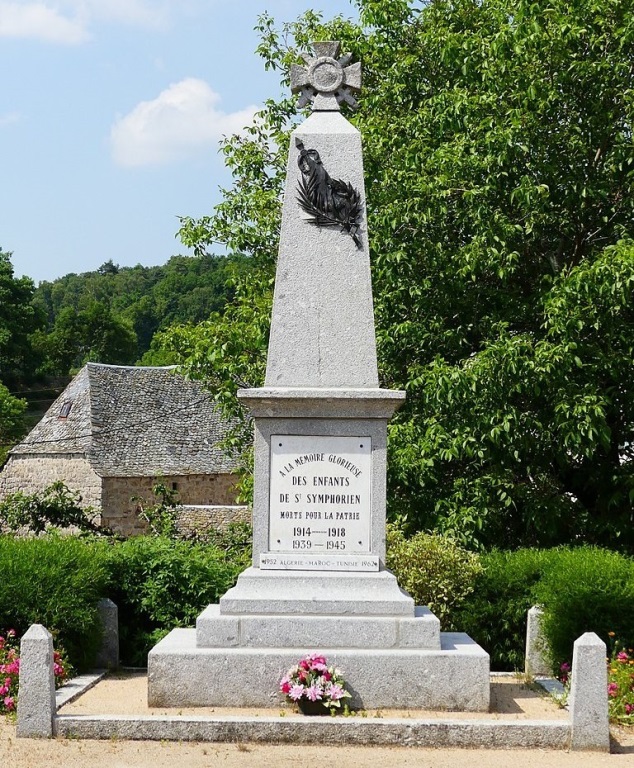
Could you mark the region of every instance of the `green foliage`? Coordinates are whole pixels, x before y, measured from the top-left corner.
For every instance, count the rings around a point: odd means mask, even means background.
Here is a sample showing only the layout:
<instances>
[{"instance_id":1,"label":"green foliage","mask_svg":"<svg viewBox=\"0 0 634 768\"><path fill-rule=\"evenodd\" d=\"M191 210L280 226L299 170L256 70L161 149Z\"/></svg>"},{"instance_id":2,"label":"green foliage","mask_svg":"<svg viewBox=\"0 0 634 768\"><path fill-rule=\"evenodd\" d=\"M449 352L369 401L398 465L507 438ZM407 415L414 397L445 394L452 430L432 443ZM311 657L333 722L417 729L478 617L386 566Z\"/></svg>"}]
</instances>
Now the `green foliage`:
<instances>
[{"instance_id":1,"label":"green foliage","mask_svg":"<svg viewBox=\"0 0 634 768\"><path fill-rule=\"evenodd\" d=\"M137 341L135 333L130 324L115 316L109 307L101 302L93 302L84 310L79 311L71 307L64 307L57 316L51 332L47 334L40 333L33 339L36 345L46 359L43 369L46 373L63 374L75 372L87 362L98 362L110 364L129 364L134 362L137 352Z\"/></svg>"},{"instance_id":2,"label":"green foliage","mask_svg":"<svg viewBox=\"0 0 634 768\"><path fill-rule=\"evenodd\" d=\"M110 562L111 586L109 596L117 605L119 610L121 660L125 665L146 666L147 654L153 645L172 628L193 626L197 616L207 604L217 602L219 598L236 580L242 567L213 546L189 542L172 540L162 537L136 537L117 544L110 549Z\"/></svg>"},{"instance_id":3,"label":"green foliage","mask_svg":"<svg viewBox=\"0 0 634 768\"><path fill-rule=\"evenodd\" d=\"M260 52L266 68L280 71L285 89L289 67L312 40L337 39L364 65L364 87L354 122L363 135L380 373L385 386L407 389L407 402L390 425L389 513L413 530L440 529L470 547L548 546L574 540L634 547L632 516L634 481L634 313L633 185L631 51L634 34L634 0L550 0L546 3L462 0L421 4L404 0L357 0L362 24L336 19L324 25L312 11L278 31L266 15L260 20ZM234 304L222 317L172 334L191 375L208 380L218 399L236 414L234 391L243 383L257 386L262 381L288 133L295 119L292 99L267 102L251 132L222 146L235 183L212 216L182 220L182 240L200 253L217 240L252 257L254 278L237 284Z\"/></svg>"},{"instance_id":4,"label":"green foliage","mask_svg":"<svg viewBox=\"0 0 634 768\"><path fill-rule=\"evenodd\" d=\"M177 522L177 517L179 504L177 491L170 489L162 482L157 482L152 486L153 501L149 502L143 497L133 496L131 500L137 504L137 515L148 524L150 533L155 536L163 536L169 538L179 538Z\"/></svg>"},{"instance_id":5,"label":"green foliage","mask_svg":"<svg viewBox=\"0 0 634 768\"><path fill-rule=\"evenodd\" d=\"M81 506L81 496L78 492L70 490L62 481L56 481L39 493L27 494L20 492L6 495L0 502L0 530L14 532L24 529L34 534L38 534L51 529L73 529L88 534L110 533L95 523L96 511Z\"/></svg>"},{"instance_id":6,"label":"green foliage","mask_svg":"<svg viewBox=\"0 0 634 768\"><path fill-rule=\"evenodd\" d=\"M452 613L450 620L453 627L466 632L490 653L492 670L523 670L524 663L527 612L531 606L538 604L543 608L542 628L550 649L553 671L558 671L561 662L571 662L573 642L586 631L596 632L609 645L611 631L631 647L634 643L634 561L630 557L603 549L585 546L572 549L558 548L547 550L523 549L510 552L494 551L481 555L482 572L475 581L473 593Z\"/></svg>"},{"instance_id":7,"label":"green foliage","mask_svg":"<svg viewBox=\"0 0 634 768\"><path fill-rule=\"evenodd\" d=\"M573 642L586 631L596 632L610 647L610 632L614 633L626 647L634 647L634 559L617 553L592 547L584 547L573 550L560 550L550 562L535 590L535 598L544 608L542 626L549 648L554 670L563 662L572 660Z\"/></svg>"},{"instance_id":8,"label":"green foliage","mask_svg":"<svg viewBox=\"0 0 634 768\"><path fill-rule=\"evenodd\" d=\"M536 603L535 589L549 563L557 556L558 550L521 549L513 552L494 551L482 554L480 561L482 569L473 586L473 592L450 618L453 629L466 632L491 655L491 669L498 671L524 670L527 611Z\"/></svg>"},{"instance_id":9,"label":"green foliage","mask_svg":"<svg viewBox=\"0 0 634 768\"><path fill-rule=\"evenodd\" d=\"M0 560L2 571L2 588L0 592L0 627L14 628L20 636L35 622L47 627L66 650L72 665L83 671L93 666L101 638L101 627L97 611L97 602L106 592L108 573L105 562L106 545L95 542L89 544L73 537L18 538L0 535Z\"/></svg>"},{"instance_id":10,"label":"green foliage","mask_svg":"<svg viewBox=\"0 0 634 768\"><path fill-rule=\"evenodd\" d=\"M34 294L33 306L47 317L47 328L34 336L36 347L46 359L43 365L44 372L63 375L89 361L122 364L130 364L144 356L144 364L160 365L174 363L173 357L157 343L150 349L155 333L174 323L201 322L213 312L221 312L227 299L232 295L232 288L227 284L232 275L247 271L249 263L241 256L218 257L205 255L195 258L173 256L166 265L154 267L119 267L110 260L94 272L68 275L53 282L41 282Z\"/></svg>"},{"instance_id":11,"label":"green foliage","mask_svg":"<svg viewBox=\"0 0 634 768\"><path fill-rule=\"evenodd\" d=\"M43 325L44 319L42 312L30 304L35 290L33 282L29 277L15 278L10 258L12 254L3 251L0 247L0 381L12 388L19 383L32 379L39 361L31 345L30 334Z\"/></svg>"},{"instance_id":12,"label":"green foliage","mask_svg":"<svg viewBox=\"0 0 634 768\"><path fill-rule=\"evenodd\" d=\"M213 528L206 533L205 541L225 553L228 560L232 562L235 568L240 572L252 564L252 544L253 532L251 524L243 521L234 521L221 528Z\"/></svg>"},{"instance_id":13,"label":"green foliage","mask_svg":"<svg viewBox=\"0 0 634 768\"><path fill-rule=\"evenodd\" d=\"M386 565L396 576L401 587L411 594L417 605L427 605L444 625L473 590L473 583L482 571L478 555L465 550L450 539L442 536L420 532L407 539L399 528L390 524L387 529L387 552Z\"/></svg>"},{"instance_id":14,"label":"green foliage","mask_svg":"<svg viewBox=\"0 0 634 768\"><path fill-rule=\"evenodd\" d=\"M10 394L9 390L0 382L0 469L5 462L8 452L13 445L23 436L25 429L24 413L26 409L27 404L25 400L17 398Z\"/></svg>"}]
</instances>

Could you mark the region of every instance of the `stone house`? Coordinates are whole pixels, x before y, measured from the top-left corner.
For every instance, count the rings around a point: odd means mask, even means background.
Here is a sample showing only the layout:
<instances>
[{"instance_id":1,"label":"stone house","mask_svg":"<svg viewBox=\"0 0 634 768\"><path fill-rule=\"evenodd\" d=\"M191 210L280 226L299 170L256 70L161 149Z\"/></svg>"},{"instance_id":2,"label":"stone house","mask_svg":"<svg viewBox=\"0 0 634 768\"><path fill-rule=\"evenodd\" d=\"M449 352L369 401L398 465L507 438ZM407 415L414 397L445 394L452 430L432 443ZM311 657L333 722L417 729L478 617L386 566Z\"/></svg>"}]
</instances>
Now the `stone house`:
<instances>
[{"instance_id":1,"label":"stone house","mask_svg":"<svg viewBox=\"0 0 634 768\"><path fill-rule=\"evenodd\" d=\"M229 427L198 382L188 381L169 367L133 367L88 363L76 376L27 437L13 448L0 475L0 498L17 491L28 493L40 491L56 480L63 480L69 488L80 492L85 506L91 506L100 512L102 524L126 535L144 531L144 523L137 518L135 497L152 498L151 488L158 479L178 492L179 500L197 523L205 519L216 525L248 517L245 507L235 507L235 464L218 445Z\"/></svg>"}]
</instances>

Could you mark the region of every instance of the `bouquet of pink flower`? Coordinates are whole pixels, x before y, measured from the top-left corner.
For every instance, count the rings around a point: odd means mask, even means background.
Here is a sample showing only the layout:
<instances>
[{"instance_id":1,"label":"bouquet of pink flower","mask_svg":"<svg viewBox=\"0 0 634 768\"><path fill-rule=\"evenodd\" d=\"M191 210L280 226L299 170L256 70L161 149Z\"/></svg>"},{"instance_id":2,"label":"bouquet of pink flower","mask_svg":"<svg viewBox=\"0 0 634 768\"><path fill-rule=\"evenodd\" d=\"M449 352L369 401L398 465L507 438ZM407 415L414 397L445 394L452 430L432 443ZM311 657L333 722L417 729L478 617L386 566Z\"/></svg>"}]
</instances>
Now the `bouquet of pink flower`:
<instances>
[{"instance_id":1,"label":"bouquet of pink flower","mask_svg":"<svg viewBox=\"0 0 634 768\"><path fill-rule=\"evenodd\" d=\"M304 657L286 673L280 682L280 692L284 694L287 700L301 706L303 701L318 702L325 708L330 710L341 707L342 700L351 698L351 694L346 690L341 671L333 666L328 667L326 657L316 654L312 654Z\"/></svg>"}]
</instances>

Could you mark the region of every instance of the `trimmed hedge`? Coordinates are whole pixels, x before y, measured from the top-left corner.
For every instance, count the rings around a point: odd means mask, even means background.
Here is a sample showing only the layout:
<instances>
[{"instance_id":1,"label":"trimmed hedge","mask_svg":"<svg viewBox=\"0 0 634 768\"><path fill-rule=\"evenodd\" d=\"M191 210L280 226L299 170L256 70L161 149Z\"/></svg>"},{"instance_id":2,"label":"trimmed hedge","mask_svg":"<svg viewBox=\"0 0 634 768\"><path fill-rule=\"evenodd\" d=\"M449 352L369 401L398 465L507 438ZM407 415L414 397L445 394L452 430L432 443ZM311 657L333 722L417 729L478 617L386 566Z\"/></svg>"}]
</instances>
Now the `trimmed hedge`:
<instances>
[{"instance_id":1,"label":"trimmed hedge","mask_svg":"<svg viewBox=\"0 0 634 768\"><path fill-rule=\"evenodd\" d=\"M109 562L111 584L108 595L118 606L119 615L121 660L124 665L147 666L147 652L172 628L193 626L198 615L210 603L217 602L220 596L233 585L244 566L242 559L236 555L231 556L213 545L151 537L134 537L111 547Z\"/></svg>"},{"instance_id":2,"label":"trimmed hedge","mask_svg":"<svg viewBox=\"0 0 634 768\"><path fill-rule=\"evenodd\" d=\"M66 650L73 666L80 670L92 667L102 638L96 603L103 597L109 597L118 605L119 615L121 660L123 664L145 666L149 649L173 627L193 625L197 616L206 605L217 600L234 583L245 562L243 554L230 549L226 552L212 545L149 537L137 537L121 542L49 535L41 538L22 538L0 535L0 630L14 628L21 636L32 623L40 623L47 627Z\"/></svg>"},{"instance_id":3,"label":"trimmed hedge","mask_svg":"<svg viewBox=\"0 0 634 768\"><path fill-rule=\"evenodd\" d=\"M56 641L62 644L72 665L80 670L88 668L93 664L101 639L101 627L97 611L97 602L106 593L109 576L105 556L108 546L96 542L88 543L73 537L14 538L9 536L0 536L0 629L7 630L13 627L20 636L34 623L44 624L53 634Z\"/></svg>"},{"instance_id":4,"label":"trimmed hedge","mask_svg":"<svg viewBox=\"0 0 634 768\"><path fill-rule=\"evenodd\" d=\"M557 550L557 556L552 558L535 590L536 601L544 606L542 625L550 647L550 658L555 672L563 661L571 662L573 641L585 632L591 631L597 633L610 649L611 642L610 632L626 647L634 647L634 559L612 551L593 547L583 547L575 550Z\"/></svg>"},{"instance_id":5,"label":"trimmed hedge","mask_svg":"<svg viewBox=\"0 0 634 768\"><path fill-rule=\"evenodd\" d=\"M144 667L149 649L173 627L191 626L207 604L217 602L247 564L248 546L245 532L239 532L221 546L141 536L121 542L69 537L16 538L0 535L0 630L14 628L22 635L33 622L46 625L64 647L72 664L80 670L93 665L101 633L96 606L99 599L108 596L118 605L122 663ZM429 604L440 616L443 630L466 631L490 653L493 670L524 669L526 614L530 606L539 602L544 608L544 630L552 651L553 669L571 658L573 641L585 631L594 631L608 644L611 632L627 647L634 647L634 559L611 551L590 547L494 552L477 556L440 537L421 533L407 540L391 529L388 559L404 587L410 589L420 604Z\"/></svg>"},{"instance_id":6,"label":"trimmed hedge","mask_svg":"<svg viewBox=\"0 0 634 768\"><path fill-rule=\"evenodd\" d=\"M452 630L466 632L491 655L491 669L498 671L524 669L524 660L527 610L535 603L534 589L553 555L553 550L524 549L513 552L496 551L481 555L482 572L476 579L473 592L451 616L450 623Z\"/></svg>"},{"instance_id":7,"label":"trimmed hedge","mask_svg":"<svg viewBox=\"0 0 634 768\"><path fill-rule=\"evenodd\" d=\"M610 646L610 631L627 647L634 646L634 560L630 557L604 549L583 546L578 548L557 548L546 550L525 549L512 552L495 551L481 556L483 572L476 580L473 593L451 614L450 623L452 628L468 633L491 654L491 665L493 670L523 670L524 664L527 611L533 604L540 604L544 612L542 627L551 650L552 672L557 672L562 661L571 661L574 641L586 631L594 631Z\"/></svg>"}]
</instances>

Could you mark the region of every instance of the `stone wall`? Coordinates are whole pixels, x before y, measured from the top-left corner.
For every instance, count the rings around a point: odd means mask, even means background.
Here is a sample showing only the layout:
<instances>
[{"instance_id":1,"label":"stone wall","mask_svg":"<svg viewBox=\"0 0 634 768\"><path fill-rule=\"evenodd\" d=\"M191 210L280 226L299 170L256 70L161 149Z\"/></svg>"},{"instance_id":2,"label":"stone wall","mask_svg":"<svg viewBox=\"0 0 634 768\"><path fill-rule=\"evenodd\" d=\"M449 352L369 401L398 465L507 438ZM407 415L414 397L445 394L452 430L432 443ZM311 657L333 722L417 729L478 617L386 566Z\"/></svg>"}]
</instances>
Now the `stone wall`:
<instances>
[{"instance_id":1,"label":"stone wall","mask_svg":"<svg viewBox=\"0 0 634 768\"><path fill-rule=\"evenodd\" d=\"M178 529L182 533L203 533L211 529L225 529L230 523L244 522L251 523L252 517L250 508L246 506L203 506L185 505L179 508L177 520Z\"/></svg>"},{"instance_id":2,"label":"stone wall","mask_svg":"<svg viewBox=\"0 0 634 768\"><path fill-rule=\"evenodd\" d=\"M185 505L210 506L231 506L235 504L236 492L236 477L229 473L211 475L170 476L160 477L103 477L102 514L102 523L123 535L133 535L145 532L147 525L136 516L137 502L130 501L132 497L141 497L153 503L152 486L158 482L165 484L167 488L174 488L178 494L178 500Z\"/></svg>"},{"instance_id":3,"label":"stone wall","mask_svg":"<svg viewBox=\"0 0 634 768\"><path fill-rule=\"evenodd\" d=\"M66 454L48 455L30 454L10 456L0 475L0 499L19 491L29 494L41 491L56 481L61 480L72 490L78 491L82 497L82 506L99 508L101 504L101 479L92 469L83 454Z\"/></svg>"}]
</instances>

